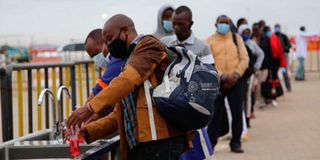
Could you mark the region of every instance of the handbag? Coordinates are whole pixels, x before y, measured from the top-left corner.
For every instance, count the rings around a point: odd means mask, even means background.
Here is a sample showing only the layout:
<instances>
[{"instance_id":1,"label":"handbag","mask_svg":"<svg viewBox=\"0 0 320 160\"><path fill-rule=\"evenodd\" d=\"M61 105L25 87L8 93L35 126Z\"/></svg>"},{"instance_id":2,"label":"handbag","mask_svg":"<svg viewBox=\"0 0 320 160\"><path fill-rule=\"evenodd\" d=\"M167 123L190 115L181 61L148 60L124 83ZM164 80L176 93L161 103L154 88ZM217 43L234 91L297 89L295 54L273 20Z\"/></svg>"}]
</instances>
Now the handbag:
<instances>
[{"instance_id":1,"label":"handbag","mask_svg":"<svg viewBox=\"0 0 320 160\"><path fill-rule=\"evenodd\" d=\"M267 79L266 81L261 83L261 94L264 98L269 99L274 99L283 95L283 89L281 85L280 80L277 78L274 79L272 76L271 72L269 70Z\"/></svg>"}]
</instances>

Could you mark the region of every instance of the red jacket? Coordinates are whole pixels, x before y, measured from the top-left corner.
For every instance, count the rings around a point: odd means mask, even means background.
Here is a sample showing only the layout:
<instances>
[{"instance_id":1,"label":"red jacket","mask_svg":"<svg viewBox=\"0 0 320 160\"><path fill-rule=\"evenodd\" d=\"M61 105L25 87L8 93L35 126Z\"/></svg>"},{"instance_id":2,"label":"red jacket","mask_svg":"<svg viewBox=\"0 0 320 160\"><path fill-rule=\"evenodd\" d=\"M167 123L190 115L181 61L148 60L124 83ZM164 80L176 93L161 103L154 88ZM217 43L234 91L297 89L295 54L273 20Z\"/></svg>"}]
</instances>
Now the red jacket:
<instances>
[{"instance_id":1,"label":"red jacket","mask_svg":"<svg viewBox=\"0 0 320 160\"><path fill-rule=\"evenodd\" d=\"M270 43L272 51L272 58L279 58L280 62L280 66L282 67L286 67L287 65L284 55L283 48L282 49L281 43L278 37L274 34L272 34L270 38Z\"/></svg>"}]
</instances>

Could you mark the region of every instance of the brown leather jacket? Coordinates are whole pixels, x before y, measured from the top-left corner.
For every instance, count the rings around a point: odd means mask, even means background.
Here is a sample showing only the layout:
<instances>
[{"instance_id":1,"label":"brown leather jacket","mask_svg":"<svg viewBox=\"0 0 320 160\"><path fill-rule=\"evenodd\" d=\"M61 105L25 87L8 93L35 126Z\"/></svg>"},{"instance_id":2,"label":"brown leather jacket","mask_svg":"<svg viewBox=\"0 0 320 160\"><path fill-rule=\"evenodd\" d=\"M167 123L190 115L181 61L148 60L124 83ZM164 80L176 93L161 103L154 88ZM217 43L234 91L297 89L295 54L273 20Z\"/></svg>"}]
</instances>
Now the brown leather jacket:
<instances>
[{"instance_id":1,"label":"brown leather jacket","mask_svg":"<svg viewBox=\"0 0 320 160\"><path fill-rule=\"evenodd\" d=\"M120 136L120 143L121 159L127 159L128 146L124 129L123 114L121 106L118 102L130 93L134 94L136 106L135 122L136 126L134 131L136 140L139 142L147 142L152 140L149 119L148 110L145 95L143 82L148 78L153 86L158 85L161 81L165 70L170 62L165 52L165 49L159 40L152 36L144 36L138 43L134 49L123 72L118 77L111 81L108 87L104 89L89 102L89 104L96 113L100 112L116 103L114 111L110 114L94 122L89 123L86 127L86 129L89 134L89 142L91 142L104 137L118 131ZM159 114L154 105L153 107L154 122L156 129L156 136L157 140L168 138L174 136L186 134L180 131L171 125ZM188 145L192 144L192 134L188 133Z\"/></svg>"}]
</instances>

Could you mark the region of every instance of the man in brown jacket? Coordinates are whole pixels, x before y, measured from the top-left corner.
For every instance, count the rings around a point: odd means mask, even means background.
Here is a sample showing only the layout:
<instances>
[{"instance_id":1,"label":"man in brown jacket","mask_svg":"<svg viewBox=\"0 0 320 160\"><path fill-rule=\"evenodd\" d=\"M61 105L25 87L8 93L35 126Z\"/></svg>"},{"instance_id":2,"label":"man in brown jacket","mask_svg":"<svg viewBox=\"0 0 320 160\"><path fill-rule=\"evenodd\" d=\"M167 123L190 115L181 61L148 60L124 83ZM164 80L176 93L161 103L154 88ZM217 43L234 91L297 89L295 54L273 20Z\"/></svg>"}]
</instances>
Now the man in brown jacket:
<instances>
[{"instance_id":1,"label":"man in brown jacket","mask_svg":"<svg viewBox=\"0 0 320 160\"><path fill-rule=\"evenodd\" d=\"M133 23L129 17L120 14L112 17L105 23L103 30L103 35L105 42L109 49L110 53L113 57L124 59L127 62L121 74L110 82L109 86L96 95L89 103L73 112L68 121L68 127L79 125L83 122L90 121L90 117L95 113L99 114L110 107L115 103L115 108L113 112L99 120L87 124L83 130L83 133L87 142L92 142L118 131L120 136L120 141L121 159L139 160L146 159L155 159L159 160L172 159L177 159L185 147L186 141L186 133L182 132L170 125L157 111L155 106L148 108L146 104L146 100L144 86L144 81L148 79L154 87L160 83L165 70L169 63L164 47L159 40L152 36L138 36Z\"/></svg>"},{"instance_id":2,"label":"man in brown jacket","mask_svg":"<svg viewBox=\"0 0 320 160\"><path fill-rule=\"evenodd\" d=\"M241 148L241 136L243 127L242 118L243 88L244 84L244 80L241 78L245 71L248 66L249 59L247 54L246 48L242 39L239 35L232 33L230 29L231 21L227 16L223 15L218 17L216 22L217 32L208 38L207 40L213 54L215 60L215 64L219 74L221 78L221 86L220 90L221 94L217 98L215 102L214 115L212 120L208 127L208 132L212 145L215 146L220 133L222 117L226 114L224 99L227 97L229 104L232 116L232 138L230 143L231 151L237 153L242 153L243 151ZM233 39L233 36L235 36L236 44Z\"/></svg>"}]
</instances>

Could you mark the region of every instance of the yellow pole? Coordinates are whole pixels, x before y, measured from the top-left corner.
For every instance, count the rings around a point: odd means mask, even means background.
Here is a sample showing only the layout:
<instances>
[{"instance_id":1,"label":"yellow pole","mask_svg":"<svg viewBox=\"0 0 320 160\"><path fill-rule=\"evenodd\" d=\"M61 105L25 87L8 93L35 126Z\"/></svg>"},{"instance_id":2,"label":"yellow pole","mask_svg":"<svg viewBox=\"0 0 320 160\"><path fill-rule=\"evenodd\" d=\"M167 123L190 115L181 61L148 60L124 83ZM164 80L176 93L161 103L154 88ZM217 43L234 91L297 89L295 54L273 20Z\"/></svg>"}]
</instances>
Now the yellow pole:
<instances>
[{"instance_id":1,"label":"yellow pole","mask_svg":"<svg viewBox=\"0 0 320 160\"><path fill-rule=\"evenodd\" d=\"M89 65L89 66L91 70L91 79L92 87L94 87L96 83L95 72L96 72L95 69L95 65L96 64L92 63L90 64Z\"/></svg>"},{"instance_id":2,"label":"yellow pole","mask_svg":"<svg viewBox=\"0 0 320 160\"><path fill-rule=\"evenodd\" d=\"M76 66L77 68L78 77L77 75L78 79L78 83L79 91L78 93L79 93L80 106L84 105L83 104L83 97L82 82L82 77L81 64L79 64Z\"/></svg>"},{"instance_id":3,"label":"yellow pole","mask_svg":"<svg viewBox=\"0 0 320 160\"><path fill-rule=\"evenodd\" d=\"M51 71L52 77L51 76L52 80L52 91L54 96L54 100L56 103L57 99L56 94L57 93L56 78L56 70L54 66ZM56 108L54 107L58 107L57 106L53 106L55 109L52 111L55 112L55 113L52 114L55 115L56 115L56 119L57 121L59 116L58 113L56 111Z\"/></svg>"},{"instance_id":4,"label":"yellow pole","mask_svg":"<svg viewBox=\"0 0 320 160\"><path fill-rule=\"evenodd\" d=\"M57 91L56 80L56 71L54 66L52 69L52 91L55 96ZM55 105L54 107L56 107ZM55 100L56 102L56 99Z\"/></svg>"},{"instance_id":5,"label":"yellow pole","mask_svg":"<svg viewBox=\"0 0 320 160\"><path fill-rule=\"evenodd\" d=\"M56 69L54 66L52 69L52 91L53 95L56 95L57 91L57 80L56 77L57 79L56 74Z\"/></svg>"},{"instance_id":6,"label":"yellow pole","mask_svg":"<svg viewBox=\"0 0 320 160\"><path fill-rule=\"evenodd\" d=\"M66 67L65 70L65 85L68 89L70 86L70 67ZM66 117L67 119L70 113L70 104L68 100L66 103Z\"/></svg>"},{"instance_id":7,"label":"yellow pole","mask_svg":"<svg viewBox=\"0 0 320 160\"><path fill-rule=\"evenodd\" d=\"M40 94L41 90L41 78L40 69L38 69L36 70L36 74L37 90L37 98ZM40 105L39 104L37 108L38 124L38 130L41 130L42 128L42 109Z\"/></svg>"},{"instance_id":8,"label":"yellow pole","mask_svg":"<svg viewBox=\"0 0 320 160\"><path fill-rule=\"evenodd\" d=\"M23 132L24 128L23 123L23 100L22 85L23 81L22 83L22 74L21 70L19 70L17 71L17 75L18 91L18 122L19 130L18 128L19 136L23 136Z\"/></svg>"}]
</instances>

